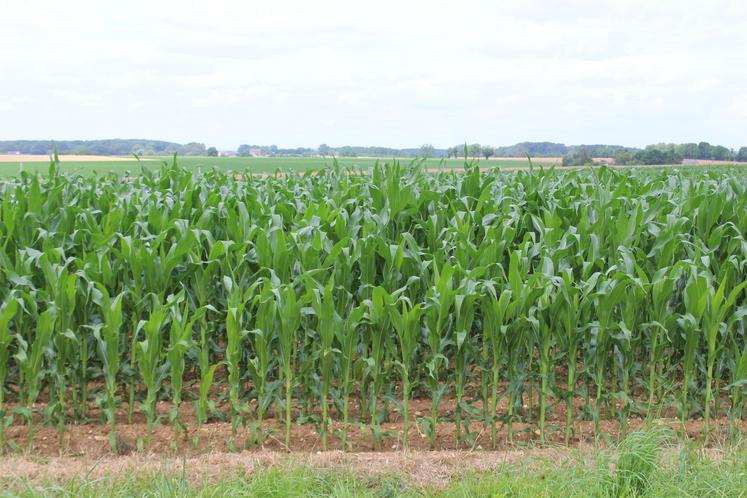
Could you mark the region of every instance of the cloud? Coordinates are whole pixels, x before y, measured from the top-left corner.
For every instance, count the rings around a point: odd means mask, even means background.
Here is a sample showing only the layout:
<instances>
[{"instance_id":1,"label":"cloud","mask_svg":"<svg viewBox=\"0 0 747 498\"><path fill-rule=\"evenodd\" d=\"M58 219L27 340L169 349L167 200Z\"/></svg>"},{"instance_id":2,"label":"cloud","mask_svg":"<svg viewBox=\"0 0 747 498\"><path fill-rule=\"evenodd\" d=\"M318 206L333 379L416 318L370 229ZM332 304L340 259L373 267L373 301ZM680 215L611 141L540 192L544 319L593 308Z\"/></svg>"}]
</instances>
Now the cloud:
<instances>
[{"instance_id":1,"label":"cloud","mask_svg":"<svg viewBox=\"0 0 747 498\"><path fill-rule=\"evenodd\" d=\"M534 140L641 145L654 142L707 140L732 146L742 145L747 113L743 90L747 85L747 33L739 20L747 17L747 3L732 1L697 2L691 1L463 1L302 2L298 1L130 2L125 5L80 0L23 2L12 0L3 7L3 28L0 32L0 109L0 138L91 138L143 136L181 141L199 140L226 149L245 142L313 146L323 142L410 146L428 142L443 146L468 140L497 144Z\"/></svg>"}]
</instances>

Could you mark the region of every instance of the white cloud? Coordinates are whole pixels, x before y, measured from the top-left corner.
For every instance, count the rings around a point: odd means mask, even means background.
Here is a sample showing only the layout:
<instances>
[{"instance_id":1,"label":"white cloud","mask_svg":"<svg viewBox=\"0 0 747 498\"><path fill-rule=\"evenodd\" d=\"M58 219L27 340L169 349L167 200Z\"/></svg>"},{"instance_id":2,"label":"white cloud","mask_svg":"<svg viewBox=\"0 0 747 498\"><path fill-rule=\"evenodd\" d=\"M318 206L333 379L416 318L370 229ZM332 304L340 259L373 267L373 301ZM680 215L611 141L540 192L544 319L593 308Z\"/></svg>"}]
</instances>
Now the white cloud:
<instances>
[{"instance_id":1,"label":"white cloud","mask_svg":"<svg viewBox=\"0 0 747 498\"><path fill-rule=\"evenodd\" d=\"M179 141L197 140L229 149L246 142L314 146L320 143L413 146L427 141L443 147L466 140L497 144L531 140L641 145L652 142L706 140L731 146L745 145L747 69L747 3L739 1L519 1L382 1L378 2L298 1L129 2L125 4L77 0L64 2L11 0L3 3L0 36L0 138L58 138L148 137Z\"/></svg>"}]
</instances>

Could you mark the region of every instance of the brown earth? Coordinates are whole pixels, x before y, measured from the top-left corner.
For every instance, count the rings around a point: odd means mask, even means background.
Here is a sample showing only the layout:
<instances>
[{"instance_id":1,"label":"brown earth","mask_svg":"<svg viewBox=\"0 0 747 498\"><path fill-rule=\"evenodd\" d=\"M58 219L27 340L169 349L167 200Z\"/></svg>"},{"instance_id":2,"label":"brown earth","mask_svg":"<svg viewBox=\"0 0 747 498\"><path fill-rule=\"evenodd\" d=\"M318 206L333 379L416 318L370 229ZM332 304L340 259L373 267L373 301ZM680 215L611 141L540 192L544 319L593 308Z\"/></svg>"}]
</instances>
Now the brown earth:
<instances>
[{"instance_id":1,"label":"brown earth","mask_svg":"<svg viewBox=\"0 0 747 498\"><path fill-rule=\"evenodd\" d=\"M716 160L685 160L684 165L747 165L747 162L732 161Z\"/></svg>"},{"instance_id":2,"label":"brown earth","mask_svg":"<svg viewBox=\"0 0 747 498\"><path fill-rule=\"evenodd\" d=\"M158 402L157 411L161 418L155 427L150 447L145 444L147 429L145 415L137 409L130 424L126 405L122 405L116 412L119 453L127 454L141 450L157 454L180 454L191 456L229 451L228 441L233 433L229 420L211 420L198 429L192 402L184 402L178 413L187 430L177 434L168 421L173 405L167 402ZM417 420L430 417L431 399L413 399L409 405L410 425L407 441L411 450L509 450L517 446L540 446L540 434L536 423L513 422L513 442L508 442L508 426L499 420L496 425L496 448L491 445L491 429L478 420L470 423L468 436L458 446L454 418L456 402L451 397L440 402L438 410L439 422L433 449L423 426ZM265 416L263 431L266 435L260 449L251 443L253 424L250 416L245 427L239 426L235 448L284 452L314 452L323 450L319 426L312 422L292 425L290 449L285 444L284 413L277 413L273 407ZM102 416L95 404L89 403L85 420L76 422L69 412L62 448L62 454L98 458L112 456L108 440L109 426L100 422ZM348 436L349 450L356 452L397 452L403 449L402 415L390 404L387 411L388 415L380 427L384 434L379 445L374 445L369 424L358 422L358 404L352 401L349 408L351 421ZM545 445L557 445L565 443L566 405L551 398L548 402ZM51 456L61 454L57 427L42 426L38 414L35 418L33 447L31 451L34 455ZM702 440L704 423L702 419L688 420L684 427L671 408L656 410L659 422L668 425L686 439ZM598 440L592 420L574 420L571 446L582 446ZM609 407L603 404L600 430L604 440L618 440L623 434L620 419L609 412ZM330 425L328 433L328 450L342 450L342 416L330 406ZM28 430L23 420L16 416L15 423L6 430L5 436L19 451L27 448ZM712 442L728 436L730 422L720 413L712 422ZM632 411L627 421L627 431L645 428L645 406L639 412ZM574 414L582 413L585 401L577 397L573 402ZM498 417L506 413L507 401L503 398L496 409ZM225 402L217 405L218 412L227 414L231 411ZM531 407L536 420L538 403L536 395ZM522 400L525 413L530 410L526 395ZM18 405L8 403L6 413L12 413ZM295 406L292 414L294 422L300 414ZM747 429L747 424L743 421L738 424L741 431ZM614 407L618 414L622 412L622 402ZM476 410L481 411L481 402L471 404ZM37 414L42 411L43 405L36 405ZM255 406L253 401L249 409L254 412ZM319 416L318 405L313 413ZM630 393L639 399L640 393ZM727 404L723 398L722 409Z\"/></svg>"}]
</instances>

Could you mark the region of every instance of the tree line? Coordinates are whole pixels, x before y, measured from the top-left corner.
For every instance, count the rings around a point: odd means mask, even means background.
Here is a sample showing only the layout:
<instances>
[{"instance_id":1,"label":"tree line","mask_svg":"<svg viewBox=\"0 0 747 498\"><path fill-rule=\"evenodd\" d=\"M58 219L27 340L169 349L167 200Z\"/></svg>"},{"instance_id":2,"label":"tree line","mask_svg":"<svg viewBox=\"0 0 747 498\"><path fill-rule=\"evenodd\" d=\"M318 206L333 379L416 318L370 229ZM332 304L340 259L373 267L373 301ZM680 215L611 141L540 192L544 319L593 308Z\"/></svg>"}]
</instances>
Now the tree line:
<instances>
[{"instance_id":1,"label":"tree line","mask_svg":"<svg viewBox=\"0 0 747 498\"><path fill-rule=\"evenodd\" d=\"M182 144L166 141L139 139L105 139L103 140L20 140L0 141L0 153L14 153L39 155L50 154L56 150L60 154L95 155L108 155L121 156L133 154L148 155L170 155L176 153L183 156L203 156L208 155L208 150L203 143L193 142Z\"/></svg>"},{"instance_id":2,"label":"tree line","mask_svg":"<svg viewBox=\"0 0 747 498\"><path fill-rule=\"evenodd\" d=\"M611 156L615 164L624 165L652 165L679 164L686 160L706 160L747 162L747 147L742 147L736 151L720 145L712 145L706 142L686 143L682 144L662 143L649 145L642 149L634 148L625 148L618 150ZM598 157L594 151L582 146L571 151L563 156L563 165L568 166L584 165L593 163L593 158Z\"/></svg>"},{"instance_id":3,"label":"tree line","mask_svg":"<svg viewBox=\"0 0 747 498\"><path fill-rule=\"evenodd\" d=\"M457 158L464 157L488 159L492 157L562 157L565 165L580 165L592 163L594 158L612 158L616 164L677 164L687 159L747 162L747 146L736 150L720 145L713 145L707 142L674 144L661 143L639 148L600 144L586 145L569 145L551 142L522 142L509 146L493 146L476 143L455 145L444 149L427 144L411 148L395 148L375 146L348 146L334 147L324 144L314 147L281 148L276 145L240 145L236 152L240 156L299 156L376 157L425 158L436 157ZM165 141L140 139L107 139L103 140L20 140L0 141L0 153L41 154L50 154L56 150L60 154L109 155L123 156L132 154L151 155L216 156L220 153L215 147L206 147L204 143L194 142L183 144Z\"/></svg>"}]
</instances>

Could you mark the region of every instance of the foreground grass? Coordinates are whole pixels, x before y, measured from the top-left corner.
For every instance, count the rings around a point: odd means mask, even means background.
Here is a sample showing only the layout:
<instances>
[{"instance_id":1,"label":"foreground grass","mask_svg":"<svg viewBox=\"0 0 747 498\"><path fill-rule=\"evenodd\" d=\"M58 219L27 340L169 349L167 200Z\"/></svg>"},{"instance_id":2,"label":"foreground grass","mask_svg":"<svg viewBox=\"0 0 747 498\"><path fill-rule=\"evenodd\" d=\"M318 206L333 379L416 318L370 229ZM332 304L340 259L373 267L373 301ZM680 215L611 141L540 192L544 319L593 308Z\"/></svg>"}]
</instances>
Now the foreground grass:
<instances>
[{"instance_id":1,"label":"foreground grass","mask_svg":"<svg viewBox=\"0 0 747 498\"><path fill-rule=\"evenodd\" d=\"M490 496L533 497L642 497L705 496L736 497L747 496L747 454L744 444L737 444L726 449L705 451L695 445L668 446L669 434L660 429L648 432L632 433L614 449L600 450L594 454L569 453L567 462L546 462L538 464L528 455L526 464L504 466L493 472L478 473L467 470L450 478L447 483L415 484L410 475L377 473L375 468L360 474L348 469L282 465L249 474L222 475L201 481L187 467L177 474L154 474L144 470L139 476L130 473L60 483L50 482L44 483L8 480L0 481L4 489L0 496L117 496L197 496L212 497L235 496L272 497L349 497L461 497Z\"/></svg>"}]
</instances>

